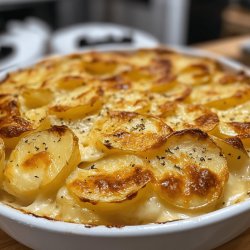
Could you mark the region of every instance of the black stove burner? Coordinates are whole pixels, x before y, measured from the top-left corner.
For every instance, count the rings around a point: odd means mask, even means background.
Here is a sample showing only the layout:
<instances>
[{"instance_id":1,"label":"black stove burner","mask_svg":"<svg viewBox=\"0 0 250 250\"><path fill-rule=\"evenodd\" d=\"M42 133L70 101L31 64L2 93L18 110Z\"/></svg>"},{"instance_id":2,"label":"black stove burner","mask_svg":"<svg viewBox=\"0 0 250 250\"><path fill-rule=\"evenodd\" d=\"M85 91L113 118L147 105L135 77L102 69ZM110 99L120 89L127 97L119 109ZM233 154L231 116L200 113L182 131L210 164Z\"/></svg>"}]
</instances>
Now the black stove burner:
<instances>
[{"instance_id":1,"label":"black stove burner","mask_svg":"<svg viewBox=\"0 0 250 250\"><path fill-rule=\"evenodd\" d=\"M102 45L113 44L129 44L133 43L133 39L132 35L129 35L121 37L115 37L111 35L108 36L98 40L91 39L91 41L88 37L84 36L79 38L77 42L78 47L83 48L81 47L92 46Z\"/></svg>"},{"instance_id":2,"label":"black stove burner","mask_svg":"<svg viewBox=\"0 0 250 250\"><path fill-rule=\"evenodd\" d=\"M4 60L6 59L14 53L14 48L12 46L8 45L0 45L0 61Z\"/></svg>"}]
</instances>

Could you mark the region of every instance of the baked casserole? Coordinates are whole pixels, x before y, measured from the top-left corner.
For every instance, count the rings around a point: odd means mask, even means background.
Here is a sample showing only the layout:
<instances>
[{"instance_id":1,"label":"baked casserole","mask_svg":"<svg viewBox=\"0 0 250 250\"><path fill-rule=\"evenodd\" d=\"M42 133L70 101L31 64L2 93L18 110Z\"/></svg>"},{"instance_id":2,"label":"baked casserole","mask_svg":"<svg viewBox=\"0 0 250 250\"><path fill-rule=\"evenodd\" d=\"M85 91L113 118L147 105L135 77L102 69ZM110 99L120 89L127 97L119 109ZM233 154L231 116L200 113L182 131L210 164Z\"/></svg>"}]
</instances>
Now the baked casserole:
<instances>
[{"instance_id":1,"label":"baked casserole","mask_svg":"<svg viewBox=\"0 0 250 250\"><path fill-rule=\"evenodd\" d=\"M217 61L203 57L189 56L164 48L119 52L93 52L48 58L31 67L10 73L0 83L0 156L1 202L27 213L54 220L93 225L119 226L166 222L188 218L210 212L248 199L250 190L250 168L249 164L250 142L250 77L243 72L233 72L226 69Z\"/></svg>"}]
</instances>

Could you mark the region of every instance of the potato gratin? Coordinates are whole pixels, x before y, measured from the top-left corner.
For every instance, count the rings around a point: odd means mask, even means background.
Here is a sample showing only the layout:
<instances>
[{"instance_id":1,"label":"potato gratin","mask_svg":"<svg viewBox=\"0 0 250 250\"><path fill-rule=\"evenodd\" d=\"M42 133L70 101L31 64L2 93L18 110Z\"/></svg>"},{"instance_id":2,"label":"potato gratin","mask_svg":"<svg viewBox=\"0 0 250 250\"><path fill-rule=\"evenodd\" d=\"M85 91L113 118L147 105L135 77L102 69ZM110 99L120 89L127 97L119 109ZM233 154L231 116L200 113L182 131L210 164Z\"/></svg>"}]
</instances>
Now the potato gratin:
<instances>
[{"instance_id":1,"label":"potato gratin","mask_svg":"<svg viewBox=\"0 0 250 250\"><path fill-rule=\"evenodd\" d=\"M125 52L85 53L47 59L29 68L10 73L0 84L0 157L1 201L24 212L51 219L84 224L115 226L165 222L193 217L249 199L250 183L249 153L250 149L250 77L243 72L231 72L214 60L183 55L163 48Z\"/></svg>"}]
</instances>

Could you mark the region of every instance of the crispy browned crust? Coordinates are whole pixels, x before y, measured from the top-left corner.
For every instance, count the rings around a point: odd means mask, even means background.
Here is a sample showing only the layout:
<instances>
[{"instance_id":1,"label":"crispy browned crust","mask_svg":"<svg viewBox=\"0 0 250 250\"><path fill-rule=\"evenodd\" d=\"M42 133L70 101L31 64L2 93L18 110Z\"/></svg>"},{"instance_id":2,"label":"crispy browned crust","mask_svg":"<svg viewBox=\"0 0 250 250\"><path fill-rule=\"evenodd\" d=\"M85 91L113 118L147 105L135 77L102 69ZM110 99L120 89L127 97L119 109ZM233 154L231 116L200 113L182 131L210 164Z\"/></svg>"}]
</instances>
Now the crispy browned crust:
<instances>
[{"instance_id":1,"label":"crispy browned crust","mask_svg":"<svg viewBox=\"0 0 250 250\"><path fill-rule=\"evenodd\" d=\"M209 138L208 134L205 132L199 129L183 129L185 130L177 131L176 131L169 135L170 136L174 136L172 135L179 136L188 135L192 136L197 137L202 140Z\"/></svg>"},{"instance_id":2,"label":"crispy browned crust","mask_svg":"<svg viewBox=\"0 0 250 250\"><path fill-rule=\"evenodd\" d=\"M115 149L123 151L142 152L155 148L161 145L165 140L167 135L172 132L172 129L160 119L156 117L148 115L142 115L135 112L113 111L109 112L107 117L105 117L96 123L92 133L107 149ZM147 125L145 125L145 121L150 121L155 128L157 132L148 131ZM136 124L133 124L134 120L137 120Z\"/></svg>"},{"instance_id":3,"label":"crispy browned crust","mask_svg":"<svg viewBox=\"0 0 250 250\"><path fill-rule=\"evenodd\" d=\"M97 204L98 202L102 202L102 199L107 202L115 203L133 199L136 196L137 192L153 179L153 175L151 171L147 169L145 169L141 166L135 165L132 170L127 173L126 171L117 171L110 174L106 173L102 173L98 175L90 175L84 179L77 179L72 182L68 184L68 188L83 202L88 202L93 204ZM134 189L130 190L131 186ZM95 198L98 194L98 199Z\"/></svg>"},{"instance_id":4,"label":"crispy browned crust","mask_svg":"<svg viewBox=\"0 0 250 250\"><path fill-rule=\"evenodd\" d=\"M226 123L231 127L240 135L246 134L250 134L250 122L228 122L230 123Z\"/></svg>"},{"instance_id":5,"label":"crispy browned crust","mask_svg":"<svg viewBox=\"0 0 250 250\"><path fill-rule=\"evenodd\" d=\"M238 137L232 137L230 138L226 138L225 141L226 142L235 148L240 150L245 151L244 145L243 144L240 138Z\"/></svg>"},{"instance_id":6,"label":"crispy browned crust","mask_svg":"<svg viewBox=\"0 0 250 250\"><path fill-rule=\"evenodd\" d=\"M235 74L231 73L229 73L226 74L222 77L221 77L219 82L222 84L228 84L236 82L250 83L250 77L243 71L241 71Z\"/></svg>"},{"instance_id":7,"label":"crispy browned crust","mask_svg":"<svg viewBox=\"0 0 250 250\"><path fill-rule=\"evenodd\" d=\"M216 60L186 56L164 47L152 49L142 49L134 51L126 51L77 53L62 57L49 58L31 67L8 74L0 83L0 138L13 149L19 140L33 132L48 129L48 132L63 136L69 128L73 135L76 148L82 150L84 161L82 172L74 175L80 168L75 167L72 173L64 183L70 196L79 206L99 203L121 203L135 198L138 192L142 193L149 189L161 200L176 207L190 210L218 203L225 187L229 174L223 149L219 148L209 135L223 136L217 134L220 129L220 111L236 107L249 101L250 93L250 77L244 72L233 73L226 71ZM250 138L250 118L246 116L244 122L235 120L225 123L239 136L222 139L234 148L246 152L241 140ZM51 165L51 155L45 150L31 155L26 155L22 165L23 170L33 172L37 165L45 167ZM32 91L51 92L51 100L29 106L26 102L29 97L25 94L28 90L32 97ZM201 156L193 155L195 148L190 149L178 154L168 148L177 141L176 152L183 144L204 146ZM44 109L46 118L43 125L34 119L33 110L42 112L39 108ZM127 166L127 158L122 160L123 156L138 157L139 161ZM95 164L104 159L113 159L106 165L95 169ZM220 162L221 169L217 169L208 164L215 159ZM210 148L212 153L216 152L214 159L205 155ZM85 122L85 119L94 119L84 127L79 121ZM93 163L94 168L84 168L88 161ZM46 93L35 93L40 95L38 99L42 100ZM77 122L79 122L79 128L74 127ZM52 124L69 124L60 126Z\"/></svg>"},{"instance_id":8,"label":"crispy browned crust","mask_svg":"<svg viewBox=\"0 0 250 250\"><path fill-rule=\"evenodd\" d=\"M190 197L190 196L197 195L202 197L205 196L210 195L208 194L213 195L213 194L212 190L216 188L219 183L219 181L215 174L213 173L208 169L202 168L204 169L200 169L196 166L191 165L187 167L187 170L189 178L188 184L184 181L182 176L180 175L172 176L174 175L166 176L158 182L159 183L161 187L171 198L175 198L181 194L187 199L187 204Z\"/></svg>"}]
</instances>

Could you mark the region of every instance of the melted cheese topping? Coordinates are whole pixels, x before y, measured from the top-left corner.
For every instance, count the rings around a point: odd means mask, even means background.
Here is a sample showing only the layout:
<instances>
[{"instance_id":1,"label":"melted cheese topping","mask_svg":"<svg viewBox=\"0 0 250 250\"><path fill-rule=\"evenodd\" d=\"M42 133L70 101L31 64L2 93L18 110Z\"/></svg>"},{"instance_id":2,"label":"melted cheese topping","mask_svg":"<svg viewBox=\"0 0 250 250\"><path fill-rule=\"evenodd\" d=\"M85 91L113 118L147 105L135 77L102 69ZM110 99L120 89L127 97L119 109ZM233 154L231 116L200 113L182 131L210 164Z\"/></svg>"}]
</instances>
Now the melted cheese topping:
<instances>
[{"instance_id":1,"label":"melted cheese topping","mask_svg":"<svg viewBox=\"0 0 250 250\"><path fill-rule=\"evenodd\" d=\"M242 72L230 73L214 60L183 55L163 48L129 52L119 52L87 53L47 59L29 68L10 73L0 84L0 173L1 201L24 212L51 219L85 224L114 226L159 223L188 218L206 213L249 199L250 185L250 164L249 160L250 144L250 118L249 114L250 78Z\"/></svg>"}]
</instances>

